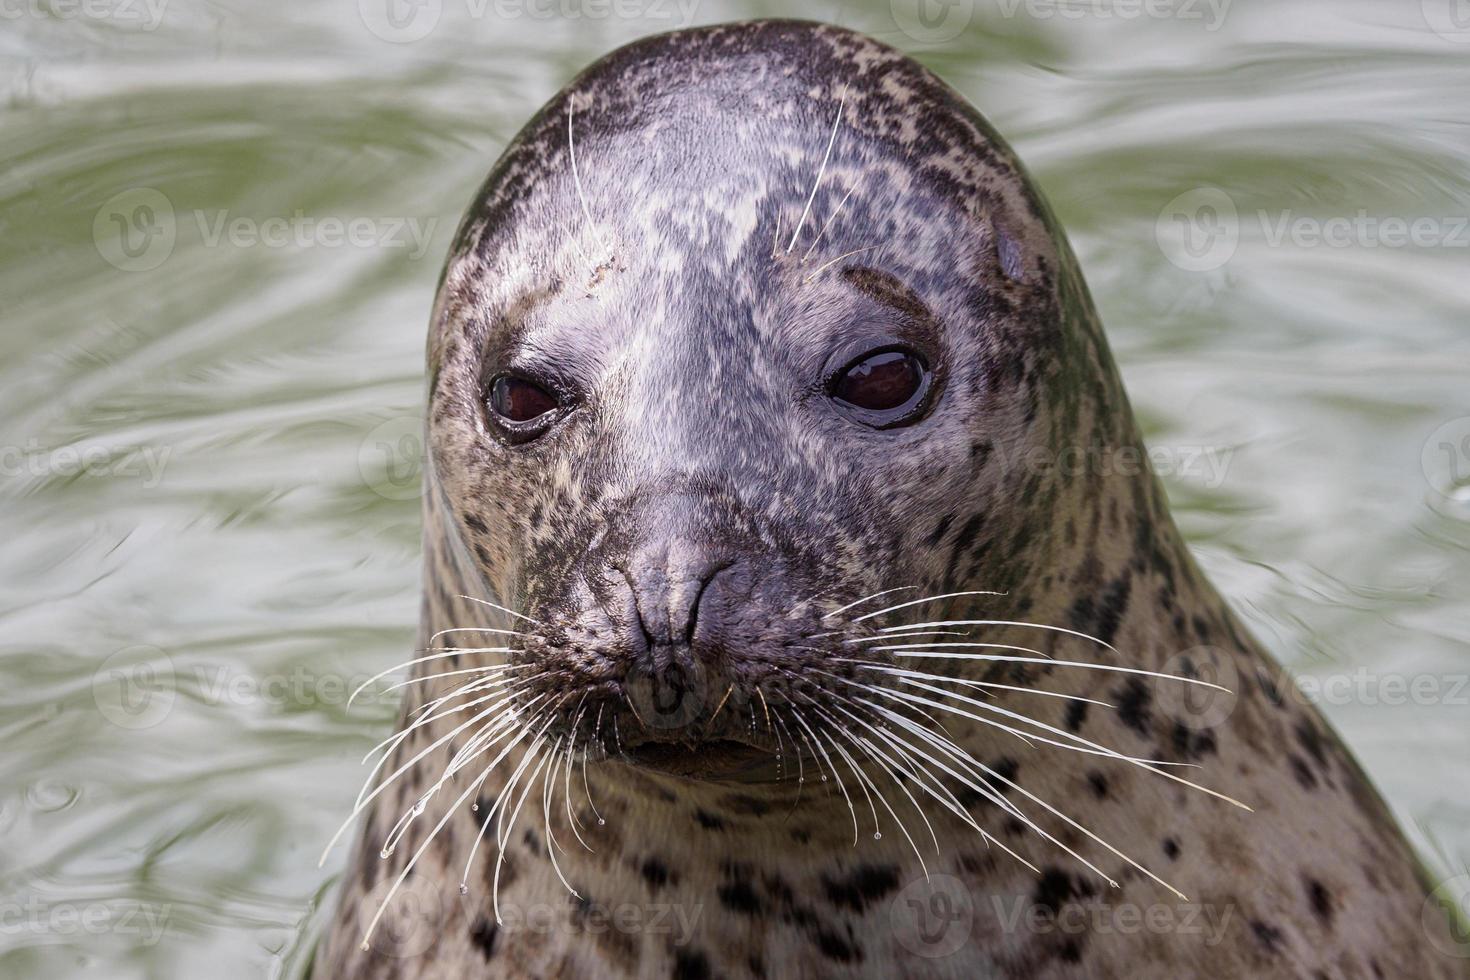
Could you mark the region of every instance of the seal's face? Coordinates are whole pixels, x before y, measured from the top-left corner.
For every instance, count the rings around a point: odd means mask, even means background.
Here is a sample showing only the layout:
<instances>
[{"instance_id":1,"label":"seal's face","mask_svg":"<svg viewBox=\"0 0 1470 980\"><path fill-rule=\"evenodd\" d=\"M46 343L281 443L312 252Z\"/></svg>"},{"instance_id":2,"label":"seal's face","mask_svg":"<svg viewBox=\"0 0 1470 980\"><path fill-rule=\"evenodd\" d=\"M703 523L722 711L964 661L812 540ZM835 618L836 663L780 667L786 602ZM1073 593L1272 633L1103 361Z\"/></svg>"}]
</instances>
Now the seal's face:
<instances>
[{"instance_id":1,"label":"seal's face","mask_svg":"<svg viewBox=\"0 0 1470 980\"><path fill-rule=\"evenodd\" d=\"M1033 562L1026 532L1047 511L1045 482L1017 483L993 458L1056 442L1042 408L1048 349L1057 342L1062 305L1045 272L1057 262L1035 204L986 192L1012 169L967 107L905 90L905 64L813 96L797 76L765 89L737 76L753 69L739 58L686 46L688 88L663 80L648 96L637 50L593 71L540 115L493 173L448 271L434 341L431 437L434 475L485 590L537 622L515 646L555 708L554 730L585 732L606 712L622 712L618 747L660 742L708 742L759 742L748 722L768 699L801 699L791 685L840 683L847 656L871 631L832 614L850 601L899 586L930 596L976 579L999 592L1016 586ZM728 103L731 91L763 92L764 111ZM932 127L922 140L902 126L922 105ZM970 172L948 164L962 145Z\"/></svg>"}]
</instances>

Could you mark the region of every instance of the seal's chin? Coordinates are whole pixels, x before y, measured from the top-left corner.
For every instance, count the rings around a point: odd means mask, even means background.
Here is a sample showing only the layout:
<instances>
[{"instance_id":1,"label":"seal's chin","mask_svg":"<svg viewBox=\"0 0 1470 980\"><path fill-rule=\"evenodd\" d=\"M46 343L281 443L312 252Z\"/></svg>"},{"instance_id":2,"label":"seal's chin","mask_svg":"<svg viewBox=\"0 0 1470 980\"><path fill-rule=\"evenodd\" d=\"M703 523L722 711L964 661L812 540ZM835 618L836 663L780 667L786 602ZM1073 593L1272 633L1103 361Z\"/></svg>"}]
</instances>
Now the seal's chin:
<instances>
[{"instance_id":1,"label":"seal's chin","mask_svg":"<svg viewBox=\"0 0 1470 980\"><path fill-rule=\"evenodd\" d=\"M776 756L764 749L733 740L716 739L692 744L674 742L652 741L627 749L625 755L628 761L640 767L688 779L717 782L757 783L776 782L783 776Z\"/></svg>"}]
</instances>

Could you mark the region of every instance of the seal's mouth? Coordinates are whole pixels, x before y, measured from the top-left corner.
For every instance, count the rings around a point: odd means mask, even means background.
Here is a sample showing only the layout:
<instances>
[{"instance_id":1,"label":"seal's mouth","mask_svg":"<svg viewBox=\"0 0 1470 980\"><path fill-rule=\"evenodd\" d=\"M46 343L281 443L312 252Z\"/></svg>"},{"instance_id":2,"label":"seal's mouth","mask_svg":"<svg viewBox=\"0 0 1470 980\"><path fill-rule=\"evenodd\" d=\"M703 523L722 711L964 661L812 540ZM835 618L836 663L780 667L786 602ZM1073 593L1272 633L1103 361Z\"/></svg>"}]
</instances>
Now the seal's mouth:
<instances>
[{"instance_id":1,"label":"seal's mouth","mask_svg":"<svg viewBox=\"0 0 1470 980\"><path fill-rule=\"evenodd\" d=\"M764 748L729 739L716 739L692 744L682 742L650 741L625 749L624 757L637 766L689 779L749 783L776 782L782 777L783 771L776 756Z\"/></svg>"}]
</instances>

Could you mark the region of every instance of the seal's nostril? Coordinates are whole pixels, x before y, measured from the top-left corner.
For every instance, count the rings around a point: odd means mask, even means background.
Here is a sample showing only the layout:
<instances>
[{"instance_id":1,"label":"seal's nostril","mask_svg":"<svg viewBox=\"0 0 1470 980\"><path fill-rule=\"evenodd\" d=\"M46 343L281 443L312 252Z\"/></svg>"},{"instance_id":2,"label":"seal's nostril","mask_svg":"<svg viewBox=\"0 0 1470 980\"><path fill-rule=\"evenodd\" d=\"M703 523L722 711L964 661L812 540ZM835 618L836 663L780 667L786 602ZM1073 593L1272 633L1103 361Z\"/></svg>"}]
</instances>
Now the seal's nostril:
<instances>
[{"instance_id":1,"label":"seal's nostril","mask_svg":"<svg viewBox=\"0 0 1470 980\"><path fill-rule=\"evenodd\" d=\"M684 637L684 641L687 646L693 646L698 625L700 605L704 598L709 587L719 573L729 568L734 563L726 561L713 564L707 570L698 580L698 586L688 612Z\"/></svg>"},{"instance_id":2,"label":"seal's nostril","mask_svg":"<svg viewBox=\"0 0 1470 980\"><path fill-rule=\"evenodd\" d=\"M621 573L629 588L629 602L631 617L637 627L638 638L642 640L642 649L636 652L640 655L645 655L651 652L657 644L655 638L650 630L642 610L640 590L631 573L623 566L615 565L616 570Z\"/></svg>"}]
</instances>

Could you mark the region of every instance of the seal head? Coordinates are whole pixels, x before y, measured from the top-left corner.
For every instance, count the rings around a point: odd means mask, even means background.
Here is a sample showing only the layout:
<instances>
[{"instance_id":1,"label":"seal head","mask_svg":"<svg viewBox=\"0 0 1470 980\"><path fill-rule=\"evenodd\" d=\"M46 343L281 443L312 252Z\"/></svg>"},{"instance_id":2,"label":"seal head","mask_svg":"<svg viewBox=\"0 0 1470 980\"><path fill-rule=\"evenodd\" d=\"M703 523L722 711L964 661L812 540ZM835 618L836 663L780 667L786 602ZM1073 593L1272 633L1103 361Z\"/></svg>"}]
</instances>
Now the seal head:
<instances>
[{"instance_id":1,"label":"seal head","mask_svg":"<svg viewBox=\"0 0 1470 980\"><path fill-rule=\"evenodd\" d=\"M525 127L485 183L448 265L431 346L433 471L449 533L464 544L481 587L542 624L516 657L543 672L544 691L571 692L551 732L567 732L576 712L628 704L622 740L741 741L758 688L789 701L792 682L827 684L810 666L847 675L833 654L864 631L836 631L828 613L858 597L908 586L911 599L978 587L997 593L1028 595L1048 567L1057 514L1078 511L1089 488L1056 469L1019 476L996 459L1064 453L1074 444L1132 445L1135 436L1091 309L1057 230L1006 147L968 103L912 61L847 32L773 23L657 37L620 50L587 70ZM737 708L711 727L726 693Z\"/></svg>"}]
</instances>

